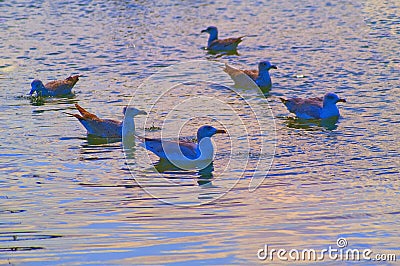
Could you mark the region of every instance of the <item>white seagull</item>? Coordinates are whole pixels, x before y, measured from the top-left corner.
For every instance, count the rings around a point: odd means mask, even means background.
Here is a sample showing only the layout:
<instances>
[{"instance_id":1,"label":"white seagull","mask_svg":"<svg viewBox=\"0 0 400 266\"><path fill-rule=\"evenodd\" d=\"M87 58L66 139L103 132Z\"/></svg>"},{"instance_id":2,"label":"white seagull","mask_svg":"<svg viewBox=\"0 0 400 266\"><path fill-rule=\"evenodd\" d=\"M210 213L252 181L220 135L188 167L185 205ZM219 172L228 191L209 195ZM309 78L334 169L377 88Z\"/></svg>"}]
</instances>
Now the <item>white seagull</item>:
<instances>
[{"instance_id":1,"label":"white seagull","mask_svg":"<svg viewBox=\"0 0 400 266\"><path fill-rule=\"evenodd\" d=\"M247 75L249 77L259 86L261 90L265 91L269 91L272 87L272 83L271 78L269 72L270 69L277 69L276 65L272 65L269 61L261 61L258 65L258 70L240 70L230 66L226 63L224 71L229 74L234 81L235 81L235 85L240 86L243 81L242 77L243 73Z\"/></svg>"},{"instance_id":2,"label":"white seagull","mask_svg":"<svg viewBox=\"0 0 400 266\"><path fill-rule=\"evenodd\" d=\"M323 98L319 97L310 98L306 99L300 98L290 98L288 99L280 98L281 100L290 112L295 114L298 118L303 119L325 119L333 117L339 117L340 115L338 107L336 105L337 102L346 102L346 100L340 98L334 93L326 93Z\"/></svg>"},{"instance_id":3,"label":"white seagull","mask_svg":"<svg viewBox=\"0 0 400 266\"><path fill-rule=\"evenodd\" d=\"M87 111L83 108L77 104L74 105L81 114L74 114L66 113L77 118L82 125L86 128L88 135L92 135L104 138L122 138L123 127L125 132L129 132L128 134L134 135L135 131L134 116L141 114L148 114L144 111L139 110L133 107L124 107L123 112L125 116L125 125L123 125L123 121L114 120L110 119L102 119L91 113Z\"/></svg>"},{"instance_id":4,"label":"white seagull","mask_svg":"<svg viewBox=\"0 0 400 266\"><path fill-rule=\"evenodd\" d=\"M226 130L217 129L208 125L206 125L199 128L197 132L197 143L182 141L177 142L158 139L145 138L137 136L140 140L144 142L144 147L162 159L168 160L169 161L178 167L183 169L190 168L205 168L212 162L214 154L214 148L210 138L217 133L226 133Z\"/></svg>"},{"instance_id":5,"label":"white seagull","mask_svg":"<svg viewBox=\"0 0 400 266\"><path fill-rule=\"evenodd\" d=\"M239 38L218 39L218 31L216 27L214 26L210 26L206 29L201 31L201 33L205 33L203 32L209 33L209 37L207 45L207 50L219 52L217 51L234 51L236 50L238 45L242 40L245 36L237 37Z\"/></svg>"}]
</instances>

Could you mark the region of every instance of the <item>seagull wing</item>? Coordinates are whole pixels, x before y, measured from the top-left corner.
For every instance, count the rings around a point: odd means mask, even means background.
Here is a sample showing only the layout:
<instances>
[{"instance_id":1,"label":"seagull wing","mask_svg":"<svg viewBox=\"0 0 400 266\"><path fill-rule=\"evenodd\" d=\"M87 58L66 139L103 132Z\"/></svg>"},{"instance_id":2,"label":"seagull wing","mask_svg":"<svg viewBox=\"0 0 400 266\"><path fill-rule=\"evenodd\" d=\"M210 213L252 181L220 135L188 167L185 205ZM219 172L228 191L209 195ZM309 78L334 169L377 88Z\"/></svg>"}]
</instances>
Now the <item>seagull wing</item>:
<instances>
[{"instance_id":1,"label":"seagull wing","mask_svg":"<svg viewBox=\"0 0 400 266\"><path fill-rule=\"evenodd\" d=\"M224 49L228 50L232 50L236 49L237 45L241 42L244 37L245 36L240 36L242 37L235 38L219 39L215 40L209 45L208 49L213 50L224 50Z\"/></svg>"},{"instance_id":2,"label":"seagull wing","mask_svg":"<svg viewBox=\"0 0 400 266\"><path fill-rule=\"evenodd\" d=\"M181 152L186 158L190 159L194 159L198 157L197 150L197 144L192 142L187 142L181 141L177 142L171 141L162 141L161 139L139 138L144 140L145 147L147 149L155 154L159 157L164 159L168 159L166 154L166 150L168 153L168 157L170 156L179 155ZM179 145L180 153L178 150L176 150L178 144Z\"/></svg>"},{"instance_id":3,"label":"seagull wing","mask_svg":"<svg viewBox=\"0 0 400 266\"><path fill-rule=\"evenodd\" d=\"M259 75L259 71L257 70L244 70L242 71L252 79L255 81L257 80L255 79L257 79Z\"/></svg>"},{"instance_id":4,"label":"seagull wing","mask_svg":"<svg viewBox=\"0 0 400 266\"><path fill-rule=\"evenodd\" d=\"M223 71L230 75L233 80L235 80L235 77L242 75L243 75L244 72L241 70L235 68L225 63L225 69L224 67Z\"/></svg>"},{"instance_id":5,"label":"seagull wing","mask_svg":"<svg viewBox=\"0 0 400 266\"><path fill-rule=\"evenodd\" d=\"M316 97L314 98L305 99L301 98L291 98L286 100L281 98L282 101L285 105L289 111L295 114L300 118L309 119L319 119L322 108L322 98Z\"/></svg>"},{"instance_id":6,"label":"seagull wing","mask_svg":"<svg viewBox=\"0 0 400 266\"><path fill-rule=\"evenodd\" d=\"M77 104L75 104L76 109L77 108L81 115L77 114L69 114L77 118L86 129L89 134L98 136L102 137L115 138L121 138L122 134L122 122L116 120L106 119L102 119L91 113L87 111L83 108Z\"/></svg>"},{"instance_id":7,"label":"seagull wing","mask_svg":"<svg viewBox=\"0 0 400 266\"><path fill-rule=\"evenodd\" d=\"M46 84L45 87L48 90L53 92L57 95L62 94L70 94L72 89L79 79L79 77L82 75L74 75L76 76L71 76L63 80L60 80L52 81Z\"/></svg>"},{"instance_id":8,"label":"seagull wing","mask_svg":"<svg viewBox=\"0 0 400 266\"><path fill-rule=\"evenodd\" d=\"M229 64L225 64L225 68L222 70L225 72L230 75L230 76L235 83L235 86L243 88L250 88L254 87L254 83L250 81L252 80L255 81L258 75L258 71L254 70L240 70L228 65Z\"/></svg>"}]
</instances>

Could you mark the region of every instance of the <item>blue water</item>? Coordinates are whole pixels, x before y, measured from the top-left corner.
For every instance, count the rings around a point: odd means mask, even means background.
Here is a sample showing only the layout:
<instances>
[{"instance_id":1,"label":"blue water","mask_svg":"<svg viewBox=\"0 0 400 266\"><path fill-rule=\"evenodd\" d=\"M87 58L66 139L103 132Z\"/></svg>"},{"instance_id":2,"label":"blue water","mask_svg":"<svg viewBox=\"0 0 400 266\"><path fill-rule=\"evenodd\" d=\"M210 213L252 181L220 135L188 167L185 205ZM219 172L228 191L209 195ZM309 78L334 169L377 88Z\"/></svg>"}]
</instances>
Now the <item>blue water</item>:
<instances>
[{"instance_id":1,"label":"blue water","mask_svg":"<svg viewBox=\"0 0 400 266\"><path fill-rule=\"evenodd\" d=\"M1 138L0 167L0 264L27 265L66 264L70 265L129 264L232 264L283 263L279 260L259 261L256 252L267 244L274 248L295 249L336 247L337 237L345 237L349 248L371 249L374 253L399 253L399 183L400 59L399 2L390 1L260 1L250 5L239 1L223 1L180 3L173 2L110 1L102 3L86 1L2 1L0 21ZM206 60L222 65L226 63L239 68L255 69L260 60L269 60L279 68L271 71L273 87L266 99L273 113L276 147L264 156L274 155L270 170L262 185L253 192L248 192L249 174L255 166L250 163L243 179L222 197L218 194L237 172L233 170L221 179L216 175L228 158L229 136L214 137L219 147L210 183L197 172L168 172L174 183L190 189L182 194L152 171L144 168L142 173L162 197L159 201L135 183L131 163L142 151L138 146L132 155L124 153L120 142L96 145L88 141L84 127L64 112L76 112L72 103L76 102L101 117L122 119L122 109L134 96L141 95L137 88L148 78L167 67L192 60ZM301 123L293 119L277 97L321 96L329 90L348 100L339 106L342 116L333 128ZM36 103L26 95L34 78L50 81L64 78L72 74L84 74L74 89L76 97L48 99ZM239 46L238 55L216 56L204 51L208 36L199 32L210 25L218 26L221 38L248 35ZM178 198L180 203L213 199L207 204L194 207L181 207L167 203ZM165 114L159 113L149 119L149 125L160 126ZM134 103L137 108L147 109L151 103L144 96ZM178 95L165 98L163 108L174 104ZM193 136L193 130L200 122L196 120L183 132ZM334 265L338 262L325 259L324 264ZM212 97L216 91L210 90L203 95ZM138 117L137 124L143 125L145 117Z\"/></svg>"}]
</instances>

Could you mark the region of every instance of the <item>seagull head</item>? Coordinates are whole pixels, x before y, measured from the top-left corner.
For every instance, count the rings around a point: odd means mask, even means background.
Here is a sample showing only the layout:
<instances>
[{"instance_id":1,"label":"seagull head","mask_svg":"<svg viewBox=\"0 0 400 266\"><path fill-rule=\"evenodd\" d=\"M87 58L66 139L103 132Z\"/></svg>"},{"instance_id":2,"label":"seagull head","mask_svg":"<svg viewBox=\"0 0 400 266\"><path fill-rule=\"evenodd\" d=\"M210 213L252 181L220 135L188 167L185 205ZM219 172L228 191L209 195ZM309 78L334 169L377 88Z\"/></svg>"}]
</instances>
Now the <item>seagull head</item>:
<instances>
[{"instance_id":1,"label":"seagull head","mask_svg":"<svg viewBox=\"0 0 400 266\"><path fill-rule=\"evenodd\" d=\"M334 105L338 102L346 102L346 100L341 98L339 98L339 96L334 93L333 93L329 92L331 93L327 93L324 95L323 104L324 106L329 104L333 104Z\"/></svg>"},{"instance_id":2,"label":"seagull head","mask_svg":"<svg viewBox=\"0 0 400 266\"><path fill-rule=\"evenodd\" d=\"M42 82L42 81L35 79L31 84L31 90L29 94L32 95L35 91L39 94L41 94L39 93L46 89Z\"/></svg>"},{"instance_id":3,"label":"seagull head","mask_svg":"<svg viewBox=\"0 0 400 266\"><path fill-rule=\"evenodd\" d=\"M259 72L269 71L271 69L276 69L278 68L274 65L273 65L268 61L261 61L259 64Z\"/></svg>"},{"instance_id":4,"label":"seagull head","mask_svg":"<svg viewBox=\"0 0 400 266\"><path fill-rule=\"evenodd\" d=\"M215 34L216 36L218 32L217 27L213 26L210 26L208 27L204 30L201 31L201 33L206 33L204 32L211 34L209 35Z\"/></svg>"},{"instance_id":5,"label":"seagull head","mask_svg":"<svg viewBox=\"0 0 400 266\"><path fill-rule=\"evenodd\" d=\"M129 117L133 117L137 115L147 115L147 112L141 110L137 110L139 109L133 107L127 106L128 107L124 107L123 112L124 115Z\"/></svg>"},{"instance_id":6,"label":"seagull head","mask_svg":"<svg viewBox=\"0 0 400 266\"><path fill-rule=\"evenodd\" d=\"M200 127L197 132L197 139L199 143L200 141L200 140L206 137L208 137L209 138L218 133L226 133L226 131L221 129L217 129L211 126L207 125Z\"/></svg>"}]
</instances>

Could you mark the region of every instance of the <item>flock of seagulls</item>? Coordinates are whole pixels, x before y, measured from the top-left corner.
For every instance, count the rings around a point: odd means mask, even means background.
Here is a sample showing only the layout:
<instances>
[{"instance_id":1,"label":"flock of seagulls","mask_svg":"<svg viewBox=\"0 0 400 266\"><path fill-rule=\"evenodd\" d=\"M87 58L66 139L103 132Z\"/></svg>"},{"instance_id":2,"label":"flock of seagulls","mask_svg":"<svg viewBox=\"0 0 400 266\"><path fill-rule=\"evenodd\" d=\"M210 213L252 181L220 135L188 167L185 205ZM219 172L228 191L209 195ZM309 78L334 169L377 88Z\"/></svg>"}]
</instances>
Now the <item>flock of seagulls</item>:
<instances>
[{"instance_id":1,"label":"flock of seagulls","mask_svg":"<svg viewBox=\"0 0 400 266\"><path fill-rule=\"evenodd\" d=\"M88 135L92 135L103 138L120 139L126 134L133 135L142 142L142 146L156 155L161 159L183 161L188 160L192 162L212 160L214 153L213 145L210 139L213 135L220 133L228 133L224 130L205 125L199 128L197 132L197 143L184 141L177 142L151 138L140 137L135 134L135 128L134 117L137 115L146 115L147 113L132 107L124 107L123 112L125 117L124 121L100 118L94 114L89 112L79 105L75 104L79 114L66 113L76 118L85 127ZM327 119L340 116L339 110L336 104L339 102L346 102L346 100L340 98L334 93L329 92L325 94L323 98L319 97L309 98L305 99L301 98L279 98L290 112L294 114L300 119ZM240 77L244 75L254 81L263 92L271 90L272 83L269 71L272 69L277 69L277 67L268 61L261 61L258 65L258 70L240 70L226 64L224 71L235 81L235 85L240 86ZM31 90L29 94L32 95L36 92L37 96L49 97L69 95L73 94L72 89L78 81L81 75L74 75L62 80L52 81L44 85L42 81L35 79L31 84ZM208 33L209 36L206 49L211 52L217 53L222 52L235 52L238 46L242 41L245 36L234 38L222 39L218 39L218 30L215 26L210 26L206 29L201 31L203 33Z\"/></svg>"}]
</instances>

